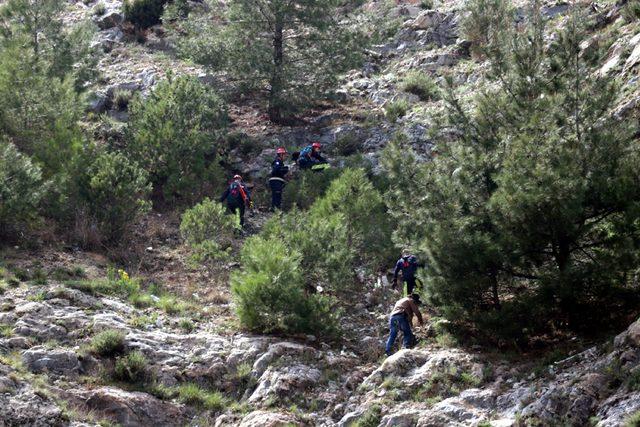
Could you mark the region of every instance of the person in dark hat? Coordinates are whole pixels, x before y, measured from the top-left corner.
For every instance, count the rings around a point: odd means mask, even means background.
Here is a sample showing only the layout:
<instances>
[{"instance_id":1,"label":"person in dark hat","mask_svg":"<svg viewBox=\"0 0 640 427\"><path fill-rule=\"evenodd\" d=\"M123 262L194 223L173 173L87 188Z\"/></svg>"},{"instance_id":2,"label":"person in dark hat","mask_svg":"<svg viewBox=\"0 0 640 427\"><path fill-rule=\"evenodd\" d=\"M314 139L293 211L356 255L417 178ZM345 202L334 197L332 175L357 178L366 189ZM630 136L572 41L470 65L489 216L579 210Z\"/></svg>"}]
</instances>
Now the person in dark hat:
<instances>
[{"instance_id":1,"label":"person in dark hat","mask_svg":"<svg viewBox=\"0 0 640 427\"><path fill-rule=\"evenodd\" d=\"M422 315L418 307L421 303L420 298L418 294L411 294L410 296L400 299L395 305L391 313L389 323L390 335L387 341L385 351L388 357L392 354L392 349L395 343L399 331L403 332L403 348L411 348L415 344L416 339L412 332L413 315L417 317L421 326L424 324Z\"/></svg>"}]
</instances>

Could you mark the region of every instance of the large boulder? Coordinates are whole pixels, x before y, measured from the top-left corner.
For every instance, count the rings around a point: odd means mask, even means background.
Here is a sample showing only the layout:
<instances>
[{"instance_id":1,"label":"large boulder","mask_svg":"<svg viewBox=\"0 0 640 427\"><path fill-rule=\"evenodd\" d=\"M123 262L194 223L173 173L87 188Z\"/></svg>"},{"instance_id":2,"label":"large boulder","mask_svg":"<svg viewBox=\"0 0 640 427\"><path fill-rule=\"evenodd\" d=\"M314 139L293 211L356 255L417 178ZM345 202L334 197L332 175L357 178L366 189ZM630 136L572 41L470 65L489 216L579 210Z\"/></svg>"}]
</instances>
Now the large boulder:
<instances>
[{"instance_id":1,"label":"large boulder","mask_svg":"<svg viewBox=\"0 0 640 427\"><path fill-rule=\"evenodd\" d=\"M640 60L640 34L637 34L629 41L628 45L628 49L633 49L631 53L626 60L625 65L625 69L629 69L635 66Z\"/></svg>"},{"instance_id":2,"label":"large boulder","mask_svg":"<svg viewBox=\"0 0 640 427\"><path fill-rule=\"evenodd\" d=\"M81 366L78 358L75 352L68 350L61 349L53 350L48 350L41 348L36 348L23 352L22 357L22 361L29 370L36 373L44 372L70 376L76 375L81 371Z\"/></svg>"},{"instance_id":3,"label":"large boulder","mask_svg":"<svg viewBox=\"0 0 640 427\"><path fill-rule=\"evenodd\" d=\"M248 414L240 423L240 427L276 427L296 425L299 424L295 418L291 415L277 412L259 411L255 411Z\"/></svg>"},{"instance_id":4,"label":"large boulder","mask_svg":"<svg viewBox=\"0 0 640 427\"><path fill-rule=\"evenodd\" d=\"M40 427L63 426L68 425L68 421L66 421L62 410L53 402L47 399L40 393L35 392L31 387L25 384L16 385L14 382L13 384L18 391L12 390L4 390L0 395L0 426L19 426Z\"/></svg>"},{"instance_id":5,"label":"large boulder","mask_svg":"<svg viewBox=\"0 0 640 427\"><path fill-rule=\"evenodd\" d=\"M95 17L94 21L101 30L105 30L113 28L119 26L124 20L123 15L116 9L107 9L103 14Z\"/></svg>"},{"instance_id":6,"label":"large boulder","mask_svg":"<svg viewBox=\"0 0 640 427\"><path fill-rule=\"evenodd\" d=\"M258 386L249 398L249 403L260 403L272 397L288 400L295 397L301 392L316 385L320 380L322 376L321 371L315 368L301 364L294 364L296 365L277 368L269 367L260 377Z\"/></svg>"},{"instance_id":7,"label":"large boulder","mask_svg":"<svg viewBox=\"0 0 640 427\"><path fill-rule=\"evenodd\" d=\"M157 426L182 426L187 424L184 408L171 403L164 402L148 394L139 392L130 392L110 387L102 387L90 392L86 399L86 407L100 417L107 418L121 425L130 427Z\"/></svg>"},{"instance_id":8,"label":"large boulder","mask_svg":"<svg viewBox=\"0 0 640 427\"><path fill-rule=\"evenodd\" d=\"M596 415L599 420L597 424L598 427L615 427L623 425L626 419L640 410L640 392L635 392L630 394L617 394L609 398L602 403Z\"/></svg>"},{"instance_id":9,"label":"large boulder","mask_svg":"<svg viewBox=\"0 0 640 427\"><path fill-rule=\"evenodd\" d=\"M255 377L260 377L275 360L283 355L294 356L305 356L311 358L315 357L316 351L311 347L300 344L289 342L281 342L269 346L268 351L258 358L254 363L252 372Z\"/></svg>"}]
</instances>

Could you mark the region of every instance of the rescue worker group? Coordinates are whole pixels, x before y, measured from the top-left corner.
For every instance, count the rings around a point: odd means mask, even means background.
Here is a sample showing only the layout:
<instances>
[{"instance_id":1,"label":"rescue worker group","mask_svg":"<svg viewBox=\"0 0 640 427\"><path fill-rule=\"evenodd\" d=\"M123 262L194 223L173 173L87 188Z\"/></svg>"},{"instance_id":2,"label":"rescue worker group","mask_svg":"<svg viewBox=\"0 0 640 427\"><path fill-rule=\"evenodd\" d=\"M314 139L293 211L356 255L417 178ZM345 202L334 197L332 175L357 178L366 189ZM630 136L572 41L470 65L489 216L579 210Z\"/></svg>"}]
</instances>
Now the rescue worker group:
<instances>
[{"instance_id":1,"label":"rescue worker group","mask_svg":"<svg viewBox=\"0 0 640 427\"><path fill-rule=\"evenodd\" d=\"M393 353L399 332L403 333L402 348L412 348L419 342L412 331L413 319L415 315L421 326L425 323L423 317L418 307L422 304L419 296L416 292L416 273L419 266L417 258L406 249L394 267L392 289L398 289L398 276L402 274L402 290L404 297L397 301L392 310L389 319L389 327L390 333L385 346L385 352L388 357ZM240 175L235 175L229 185L220 198L220 202L226 204L228 210L239 217L241 227L245 226L245 211L253 207L250 190ZM268 182L272 193L270 210L274 211L282 209L282 198L284 189L291 175L291 168L286 164L287 150L283 146L276 149L276 157L272 164L271 172ZM315 142L300 151L292 154L292 159L299 169L304 170L321 171L329 167L329 163L321 154L321 143Z\"/></svg>"}]
</instances>

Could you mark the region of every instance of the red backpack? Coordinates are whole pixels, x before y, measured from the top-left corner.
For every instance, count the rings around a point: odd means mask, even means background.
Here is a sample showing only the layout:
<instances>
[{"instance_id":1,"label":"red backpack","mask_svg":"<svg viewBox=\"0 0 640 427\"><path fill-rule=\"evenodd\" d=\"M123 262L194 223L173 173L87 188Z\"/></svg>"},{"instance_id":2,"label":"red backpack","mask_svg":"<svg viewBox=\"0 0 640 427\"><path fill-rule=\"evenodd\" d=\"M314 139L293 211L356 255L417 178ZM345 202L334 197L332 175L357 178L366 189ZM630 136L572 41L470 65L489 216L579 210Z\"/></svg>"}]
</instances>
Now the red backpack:
<instances>
[{"instance_id":1,"label":"red backpack","mask_svg":"<svg viewBox=\"0 0 640 427\"><path fill-rule=\"evenodd\" d=\"M246 192L241 184L237 182L233 182L230 187L230 193L229 191L230 197L231 197L236 200L242 199L242 200L246 205L248 197L247 196Z\"/></svg>"}]
</instances>

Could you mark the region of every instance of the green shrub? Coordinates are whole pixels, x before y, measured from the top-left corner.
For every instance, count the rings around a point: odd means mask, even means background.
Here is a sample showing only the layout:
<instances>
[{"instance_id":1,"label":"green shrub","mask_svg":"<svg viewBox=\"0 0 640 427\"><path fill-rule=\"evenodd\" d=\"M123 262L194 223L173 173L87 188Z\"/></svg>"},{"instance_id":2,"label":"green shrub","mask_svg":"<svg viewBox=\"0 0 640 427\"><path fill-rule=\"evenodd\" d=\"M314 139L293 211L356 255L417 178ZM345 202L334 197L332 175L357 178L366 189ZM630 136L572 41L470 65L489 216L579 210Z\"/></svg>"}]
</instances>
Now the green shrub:
<instances>
[{"instance_id":1,"label":"green shrub","mask_svg":"<svg viewBox=\"0 0 640 427\"><path fill-rule=\"evenodd\" d=\"M242 271L232 274L232 290L236 303L236 311L242 325L249 330L265 333L319 333L325 335L335 335L337 328L337 319L327 299L315 294L307 295L304 290L304 283L300 266L300 254L290 250L280 241L263 239L257 236L247 240L242 250L241 259L243 266Z\"/></svg>"},{"instance_id":2,"label":"green shrub","mask_svg":"<svg viewBox=\"0 0 640 427\"><path fill-rule=\"evenodd\" d=\"M323 197L318 198L307 212L293 210L281 216L275 216L263 226L262 236L269 239L282 241L302 255L301 266L303 270L306 284L311 287L321 284L333 291L344 290L343 281L353 277L354 267L363 266L375 269L392 261L395 255L391 238L392 224L389 219L381 195L372 185L363 169L345 169L340 176L331 182Z\"/></svg>"},{"instance_id":3,"label":"green shrub","mask_svg":"<svg viewBox=\"0 0 640 427\"><path fill-rule=\"evenodd\" d=\"M635 21L640 18L640 1L636 0L629 0L624 5L621 10L621 14L625 21L630 23Z\"/></svg>"},{"instance_id":4,"label":"green shrub","mask_svg":"<svg viewBox=\"0 0 640 427\"><path fill-rule=\"evenodd\" d=\"M423 9L430 10L434 8L434 1L432 0L421 0L420 5L421 8Z\"/></svg>"},{"instance_id":5,"label":"green shrub","mask_svg":"<svg viewBox=\"0 0 640 427\"><path fill-rule=\"evenodd\" d=\"M0 286L4 285L6 291L6 287L10 287L14 288L20 286L20 281L15 273L4 267L0 267Z\"/></svg>"},{"instance_id":6,"label":"green shrub","mask_svg":"<svg viewBox=\"0 0 640 427\"><path fill-rule=\"evenodd\" d=\"M86 276L85 270L80 267L78 267L71 269L64 267L56 267L51 273L52 278L58 281L64 281L78 278L82 278Z\"/></svg>"},{"instance_id":7,"label":"green shrub","mask_svg":"<svg viewBox=\"0 0 640 427\"><path fill-rule=\"evenodd\" d=\"M226 207L207 198L200 203L189 209L183 214L180 229L183 238L187 243L195 252L196 261L202 262L208 259L217 259L225 256L231 249L232 244L235 231L240 229L238 219L227 211Z\"/></svg>"},{"instance_id":8,"label":"green shrub","mask_svg":"<svg viewBox=\"0 0 640 427\"><path fill-rule=\"evenodd\" d=\"M295 206L301 209L308 209L317 199L323 195L333 179L340 175L341 170L336 168L332 168L324 170L320 173L306 170L302 170L298 176L285 187L283 201L284 209L288 210Z\"/></svg>"},{"instance_id":9,"label":"green shrub","mask_svg":"<svg viewBox=\"0 0 640 427\"><path fill-rule=\"evenodd\" d=\"M144 355L141 352L135 351L117 359L114 370L114 379L134 384L144 383L149 377L148 362Z\"/></svg>"},{"instance_id":10,"label":"green shrub","mask_svg":"<svg viewBox=\"0 0 640 427\"><path fill-rule=\"evenodd\" d=\"M243 325L249 329L264 332L294 333L299 332L330 334L337 333L335 321L337 314L332 308L330 299L308 291L318 289L320 293L326 292L333 295L346 291L344 283L355 280L354 268L363 266L372 271L392 261L395 255L391 237L392 225L388 218L382 196L369 180L364 169L345 169L339 177L331 182L324 195L316 200L306 212L294 209L286 213L273 216L263 227L259 236L249 239L242 250L241 258L243 269L232 276L232 291L236 300L236 309Z\"/></svg>"},{"instance_id":11,"label":"green shrub","mask_svg":"<svg viewBox=\"0 0 640 427\"><path fill-rule=\"evenodd\" d=\"M167 79L159 83L145 100L136 95L129 105L130 119L127 131L127 144L125 151L147 171L154 186L162 191L166 198L186 202L197 199L205 190L216 191L226 185L226 177L219 163L218 141L227 125L228 117L222 101L210 87L200 82L197 78L189 76L174 77L170 75Z\"/></svg>"},{"instance_id":12,"label":"green shrub","mask_svg":"<svg viewBox=\"0 0 640 427\"><path fill-rule=\"evenodd\" d=\"M363 142L356 134L352 133L348 133L337 138L332 148L338 155L345 156L350 156L358 153L362 150Z\"/></svg>"},{"instance_id":13,"label":"green shrub","mask_svg":"<svg viewBox=\"0 0 640 427\"><path fill-rule=\"evenodd\" d=\"M101 3L96 4L93 9L93 14L96 16L101 16L105 14L106 12L106 7L104 3L100 2Z\"/></svg>"},{"instance_id":14,"label":"green shrub","mask_svg":"<svg viewBox=\"0 0 640 427\"><path fill-rule=\"evenodd\" d=\"M159 314L155 313L149 315L145 315L135 316L129 320L129 324L133 327L140 329L145 329L149 326L156 324L157 319Z\"/></svg>"},{"instance_id":15,"label":"green shrub","mask_svg":"<svg viewBox=\"0 0 640 427\"><path fill-rule=\"evenodd\" d=\"M165 0L125 0L123 4L123 14L126 21L130 22L140 29L144 29L160 23L164 8L164 5L169 1Z\"/></svg>"},{"instance_id":16,"label":"green shrub","mask_svg":"<svg viewBox=\"0 0 640 427\"><path fill-rule=\"evenodd\" d=\"M393 261L396 254L395 248L391 241L392 225L382 196L369 179L364 169L357 169L345 169L337 179L333 180L325 195L314 204L309 213L310 217L327 218L336 215L340 215L342 223L345 228L348 247L354 254L358 266L371 266L374 271Z\"/></svg>"},{"instance_id":17,"label":"green shrub","mask_svg":"<svg viewBox=\"0 0 640 427\"><path fill-rule=\"evenodd\" d=\"M422 101L428 101L437 100L439 97L439 88L435 81L430 76L423 72L415 71L417 72L411 72L405 76L402 82L401 87L403 91L417 95Z\"/></svg>"},{"instance_id":18,"label":"green shrub","mask_svg":"<svg viewBox=\"0 0 640 427\"><path fill-rule=\"evenodd\" d=\"M164 13L162 19L164 23L167 23L185 19L188 15L190 11L190 6L188 0L173 0L166 5Z\"/></svg>"},{"instance_id":19,"label":"green shrub","mask_svg":"<svg viewBox=\"0 0 640 427\"><path fill-rule=\"evenodd\" d=\"M461 34L472 44L471 48L473 53L478 55L501 48L508 44L507 34L514 27L515 21L515 9L509 0L471 0L465 4L465 12L461 21Z\"/></svg>"},{"instance_id":20,"label":"green shrub","mask_svg":"<svg viewBox=\"0 0 640 427\"><path fill-rule=\"evenodd\" d=\"M180 319L179 324L178 324L181 329L188 333L192 332L195 328L195 325L192 320L184 318L185 319Z\"/></svg>"},{"instance_id":21,"label":"green shrub","mask_svg":"<svg viewBox=\"0 0 640 427\"><path fill-rule=\"evenodd\" d=\"M149 210L150 204L147 200L151 190L151 186L148 182L148 174L123 153L105 152L100 154L88 169L86 187L83 192L91 218L95 220L105 240L112 242L126 237L131 225L144 213Z\"/></svg>"},{"instance_id":22,"label":"green shrub","mask_svg":"<svg viewBox=\"0 0 640 427\"><path fill-rule=\"evenodd\" d=\"M39 268L35 268L33 273L31 277L31 283L35 285L42 286L46 285L48 277L46 272L41 268L37 267Z\"/></svg>"},{"instance_id":23,"label":"green shrub","mask_svg":"<svg viewBox=\"0 0 640 427\"><path fill-rule=\"evenodd\" d=\"M381 421L382 415L382 411L380 405L373 405L366 410L359 419L357 419L353 425L353 427L377 427Z\"/></svg>"},{"instance_id":24,"label":"green shrub","mask_svg":"<svg viewBox=\"0 0 640 427\"><path fill-rule=\"evenodd\" d=\"M145 300L150 297L141 291L141 284L139 279L132 278L123 270L116 270L110 267L107 272L107 278L103 279L77 280L73 280L65 281L65 285L71 288L80 290L93 295L114 295L128 298L133 304L137 304L137 302Z\"/></svg>"},{"instance_id":25,"label":"green shrub","mask_svg":"<svg viewBox=\"0 0 640 427\"><path fill-rule=\"evenodd\" d=\"M137 308L145 308L153 306L155 302L153 298L150 294L144 293L134 293L128 298L129 302Z\"/></svg>"},{"instance_id":26,"label":"green shrub","mask_svg":"<svg viewBox=\"0 0 640 427\"><path fill-rule=\"evenodd\" d=\"M640 427L640 411L636 411L636 412L627 417L624 421L624 427Z\"/></svg>"},{"instance_id":27,"label":"green shrub","mask_svg":"<svg viewBox=\"0 0 640 427\"><path fill-rule=\"evenodd\" d=\"M4 338L8 338L12 336L13 334L13 326L6 324L0 324L0 337Z\"/></svg>"},{"instance_id":28,"label":"green shrub","mask_svg":"<svg viewBox=\"0 0 640 427\"><path fill-rule=\"evenodd\" d=\"M174 297L169 295L162 295L155 305L166 313L171 315L184 313L189 308L185 302L181 301Z\"/></svg>"},{"instance_id":29,"label":"green shrub","mask_svg":"<svg viewBox=\"0 0 640 427\"><path fill-rule=\"evenodd\" d=\"M102 356L109 357L123 352L125 343L125 335L123 332L115 330L106 330L94 336L92 339L90 347L93 353Z\"/></svg>"},{"instance_id":30,"label":"green shrub","mask_svg":"<svg viewBox=\"0 0 640 427\"><path fill-rule=\"evenodd\" d=\"M321 285L329 290L340 290L344 281L353 278L353 264L357 249L349 246L348 231L343 215L338 214L323 216L318 213L305 212L294 210L283 215L273 217L264 225L261 236L272 241L285 242L286 246L300 255L300 268L304 273L303 277L305 286L312 290Z\"/></svg>"},{"instance_id":31,"label":"green shrub","mask_svg":"<svg viewBox=\"0 0 640 427\"><path fill-rule=\"evenodd\" d=\"M33 163L26 155L21 154L13 144L0 139L0 235L7 233L15 226L27 223L37 217L40 204L46 187L43 183L42 174L39 167Z\"/></svg>"},{"instance_id":32,"label":"green shrub","mask_svg":"<svg viewBox=\"0 0 640 427\"><path fill-rule=\"evenodd\" d=\"M385 116L390 122L394 123L400 118L406 115L409 108L409 105L407 101L403 99L398 100L390 102L385 105Z\"/></svg>"},{"instance_id":33,"label":"green shrub","mask_svg":"<svg viewBox=\"0 0 640 427\"><path fill-rule=\"evenodd\" d=\"M220 392L214 391L214 392L205 390L193 383L185 384L178 387L178 400L182 403L194 406L211 411L218 412L225 408L229 402Z\"/></svg>"},{"instance_id":34,"label":"green shrub","mask_svg":"<svg viewBox=\"0 0 640 427\"><path fill-rule=\"evenodd\" d=\"M140 280L131 277L125 270L121 269L116 270L115 268L110 267L107 271L107 279L112 290L112 294L120 295L128 298L141 292L141 287Z\"/></svg>"}]
</instances>

